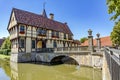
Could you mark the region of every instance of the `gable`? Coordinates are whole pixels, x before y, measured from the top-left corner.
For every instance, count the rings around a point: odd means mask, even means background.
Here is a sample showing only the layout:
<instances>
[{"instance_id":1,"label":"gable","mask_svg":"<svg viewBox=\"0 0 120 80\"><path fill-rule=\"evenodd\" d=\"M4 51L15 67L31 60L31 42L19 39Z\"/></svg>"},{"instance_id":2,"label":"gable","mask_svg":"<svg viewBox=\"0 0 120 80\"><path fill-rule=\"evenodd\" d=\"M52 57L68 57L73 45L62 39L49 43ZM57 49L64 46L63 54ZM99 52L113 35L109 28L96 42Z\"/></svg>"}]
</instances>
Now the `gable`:
<instances>
[{"instance_id":1,"label":"gable","mask_svg":"<svg viewBox=\"0 0 120 80\"><path fill-rule=\"evenodd\" d=\"M9 30L11 28L17 24L17 23L14 12L12 11L9 21L7 29Z\"/></svg>"}]
</instances>

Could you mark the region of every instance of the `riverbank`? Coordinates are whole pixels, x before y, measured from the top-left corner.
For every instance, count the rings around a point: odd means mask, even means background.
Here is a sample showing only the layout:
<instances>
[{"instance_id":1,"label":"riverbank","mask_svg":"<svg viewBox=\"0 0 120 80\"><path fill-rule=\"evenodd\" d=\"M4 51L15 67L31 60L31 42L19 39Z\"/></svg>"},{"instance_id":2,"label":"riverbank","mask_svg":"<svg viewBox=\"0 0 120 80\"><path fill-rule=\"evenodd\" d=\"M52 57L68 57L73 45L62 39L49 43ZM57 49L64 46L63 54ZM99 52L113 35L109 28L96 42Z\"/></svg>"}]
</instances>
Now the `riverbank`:
<instances>
[{"instance_id":1,"label":"riverbank","mask_svg":"<svg viewBox=\"0 0 120 80\"><path fill-rule=\"evenodd\" d=\"M10 55L6 55L0 54L0 59L6 60L10 60Z\"/></svg>"}]
</instances>

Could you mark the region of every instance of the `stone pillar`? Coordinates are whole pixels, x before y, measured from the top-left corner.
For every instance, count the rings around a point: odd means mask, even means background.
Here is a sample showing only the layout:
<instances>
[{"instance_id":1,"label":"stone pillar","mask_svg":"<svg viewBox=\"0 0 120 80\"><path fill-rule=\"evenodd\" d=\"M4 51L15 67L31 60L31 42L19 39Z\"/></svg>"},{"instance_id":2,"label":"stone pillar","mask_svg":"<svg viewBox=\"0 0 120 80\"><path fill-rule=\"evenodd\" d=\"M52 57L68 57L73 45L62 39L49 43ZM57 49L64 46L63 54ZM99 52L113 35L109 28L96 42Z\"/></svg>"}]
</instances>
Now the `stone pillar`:
<instances>
[{"instance_id":1,"label":"stone pillar","mask_svg":"<svg viewBox=\"0 0 120 80\"><path fill-rule=\"evenodd\" d=\"M97 38L96 37L97 45L97 50L100 50L101 48L101 46L100 35L99 33L96 34Z\"/></svg>"},{"instance_id":2,"label":"stone pillar","mask_svg":"<svg viewBox=\"0 0 120 80\"><path fill-rule=\"evenodd\" d=\"M90 28L88 31L89 36L88 34L88 49L93 52L94 50L93 41L92 30Z\"/></svg>"}]
</instances>

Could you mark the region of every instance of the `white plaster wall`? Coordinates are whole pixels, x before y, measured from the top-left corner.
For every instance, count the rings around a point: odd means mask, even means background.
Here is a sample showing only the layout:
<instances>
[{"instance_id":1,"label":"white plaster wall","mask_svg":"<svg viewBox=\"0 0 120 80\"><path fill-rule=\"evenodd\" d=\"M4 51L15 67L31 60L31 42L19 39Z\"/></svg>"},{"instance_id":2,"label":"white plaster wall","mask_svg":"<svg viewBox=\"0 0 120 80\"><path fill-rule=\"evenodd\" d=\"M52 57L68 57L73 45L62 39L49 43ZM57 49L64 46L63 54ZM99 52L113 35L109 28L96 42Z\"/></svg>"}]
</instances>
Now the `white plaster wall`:
<instances>
[{"instance_id":1,"label":"white plaster wall","mask_svg":"<svg viewBox=\"0 0 120 80\"><path fill-rule=\"evenodd\" d=\"M14 11L11 16L10 22L8 28L9 29L17 24L14 13ZM14 18L14 19L13 20L13 18Z\"/></svg>"},{"instance_id":2,"label":"white plaster wall","mask_svg":"<svg viewBox=\"0 0 120 80\"><path fill-rule=\"evenodd\" d=\"M47 38L49 39L53 38L52 37L51 38L52 34L51 30L47 30Z\"/></svg>"},{"instance_id":3,"label":"white plaster wall","mask_svg":"<svg viewBox=\"0 0 120 80\"><path fill-rule=\"evenodd\" d=\"M17 25L15 28L10 31L10 40L17 37Z\"/></svg>"},{"instance_id":4,"label":"white plaster wall","mask_svg":"<svg viewBox=\"0 0 120 80\"><path fill-rule=\"evenodd\" d=\"M27 26L27 36L30 37L31 37L31 26Z\"/></svg>"},{"instance_id":5,"label":"white plaster wall","mask_svg":"<svg viewBox=\"0 0 120 80\"><path fill-rule=\"evenodd\" d=\"M65 43L65 47L68 47L68 45L66 41Z\"/></svg>"},{"instance_id":6,"label":"white plaster wall","mask_svg":"<svg viewBox=\"0 0 120 80\"><path fill-rule=\"evenodd\" d=\"M47 40L46 47L49 48L53 48L53 40Z\"/></svg>"},{"instance_id":7,"label":"white plaster wall","mask_svg":"<svg viewBox=\"0 0 120 80\"><path fill-rule=\"evenodd\" d=\"M30 53L31 51L31 38L27 37L26 40L26 53Z\"/></svg>"},{"instance_id":8,"label":"white plaster wall","mask_svg":"<svg viewBox=\"0 0 120 80\"><path fill-rule=\"evenodd\" d=\"M60 33L60 39L63 40L64 38L64 34L62 33Z\"/></svg>"},{"instance_id":9,"label":"white plaster wall","mask_svg":"<svg viewBox=\"0 0 120 80\"><path fill-rule=\"evenodd\" d=\"M33 37L36 37L37 31L36 33L36 28L34 27L32 28L33 32L32 35L33 33Z\"/></svg>"},{"instance_id":10,"label":"white plaster wall","mask_svg":"<svg viewBox=\"0 0 120 80\"><path fill-rule=\"evenodd\" d=\"M12 47L11 52L16 53L18 52L18 41L17 40L13 40L12 43Z\"/></svg>"},{"instance_id":11,"label":"white plaster wall","mask_svg":"<svg viewBox=\"0 0 120 80\"><path fill-rule=\"evenodd\" d=\"M66 40L68 40L68 34L66 34Z\"/></svg>"}]
</instances>

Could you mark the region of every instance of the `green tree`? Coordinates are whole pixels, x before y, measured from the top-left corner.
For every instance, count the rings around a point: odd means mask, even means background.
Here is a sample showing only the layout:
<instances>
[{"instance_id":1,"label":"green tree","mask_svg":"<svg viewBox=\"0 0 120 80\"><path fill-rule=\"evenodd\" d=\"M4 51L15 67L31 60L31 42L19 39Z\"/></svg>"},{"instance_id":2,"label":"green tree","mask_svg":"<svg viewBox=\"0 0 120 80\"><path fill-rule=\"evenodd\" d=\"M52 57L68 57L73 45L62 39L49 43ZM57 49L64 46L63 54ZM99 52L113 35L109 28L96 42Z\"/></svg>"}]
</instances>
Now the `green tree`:
<instances>
[{"instance_id":1,"label":"green tree","mask_svg":"<svg viewBox=\"0 0 120 80\"><path fill-rule=\"evenodd\" d=\"M1 47L1 49L11 49L11 43L9 37L7 37L3 43Z\"/></svg>"},{"instance_id":2,"label":"green tree","mask_svg":"<svg viewBox=\"0 0 120 80\"><path fill-rule=\"evenodd\" d=\"M80 39L80 42L83 43L89 38L86 37L84 37Z\"/></svg>"},{"instance_id":3,"label":"green tree","mask_svg":"<svg viewBox=\"0 0 120 80\"><path fill-rule=\"evenodd\" d=\"M113 14L113 17L112 15L111 20L113 20L117 19L120 14L120 0L107 0L108 12L109 14Z\"/></svg>"},{"instance_id":4,"label":"green tree","mask_svg":"<svg viewBox=\"0 0 120 80\"><path fill-rule=\"evenodd\" d=\"M111 37L110 35L113 45L120 45L120 21L118 22L116 22L112 32L111 33Z\"/></svg>"},{"instance_id":5,"label":"green tree","mask_svg":"<svg viewBox=\"0 0 120 80\"><path fill-rule=\"evenodd\" d=\"M120 47L120 22L119 18L120 14L120 0L107 0L108 12L108 13L113 15L111 18L111 20L118 20L118 22L115 22L115 23L112 33L111 31L111 35L110 35L113 45L119 45Z\"/></svg>"}]
</instances>

